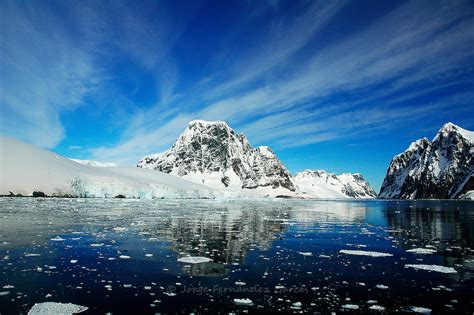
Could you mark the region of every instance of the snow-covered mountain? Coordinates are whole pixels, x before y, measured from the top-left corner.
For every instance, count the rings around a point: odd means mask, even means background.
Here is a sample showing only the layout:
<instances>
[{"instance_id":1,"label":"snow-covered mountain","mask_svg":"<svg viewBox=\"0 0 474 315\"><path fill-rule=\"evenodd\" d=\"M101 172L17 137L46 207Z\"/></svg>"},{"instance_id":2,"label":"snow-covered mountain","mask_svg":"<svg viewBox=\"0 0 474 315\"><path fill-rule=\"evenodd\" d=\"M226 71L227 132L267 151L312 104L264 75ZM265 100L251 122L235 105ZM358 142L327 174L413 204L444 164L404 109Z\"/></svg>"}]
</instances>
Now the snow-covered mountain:
<instances>
[{"instance_id":1,"label":"snow-covered mountain","mask_svg":"<svg viewBox=\"0 0 474 315\"><path fill-rule=\"evenodd\" d=\"M413 142L405 152L394 157L390 164L379 195L380 198L408 199L451 199L463 196L471 196L474 189L474 150L473 146L474 140L474 132L463 129L451 123L446 123L438 132L432 142L425 138Z\"/></svg>"},{"instance_id":2,"label":"snow-covered mountain","mask_svg":"<svg viewBox=\"0 0 474 315\"><path fill-rule=\"evenodd\" d=\"M361 174L357 173L354 174L346 173L339 175L322 170L307 170L297 173L294 177L294 181L298 189L307 194L311 194L319 197L320 198L374 198L377 194Z\"/></svg>"},{"instance_id":3,"label":"snow-covered mountain","mask_svg":"<svg viewBox=\"0 0 474 315\"><path fill-rule=\"evenodd\" d=\"M19 194L30 197L34 191L40 191L49 196L105 197L115 197L120 195L133 198L215 198L215 192L208 187L190 182L171 175L133 167L94 167L77 163L69 159L56 154L10 138L0 137L0 195Z\"/></svg>"},{"instance_id":4,"label":"snow-covered mountain","mask_svg":"<svg viewBox=\"0 0 474 315\"><path fill-rule=\"evenodd\" d=\"M94 167L117 167L118 165L114 163L105 162L101 162L90 160L85 160L69 158L73 161L83 165L86 165Z\"/></svg>"},{"instance_id":5,"label":"snow-covered mountain","mask_svg":"<svg viewBox=\"0 0 474 315\"><path fill-rule=\"evenodd\" d=\"M138 162L138 167L156 170L170 174L228 192L243 192L248 195L264 196L289 195L294 194L295 190L291 175L269 147L263 146L255 148L250 145L245 135L237 133L223 121L212 121L194 120L189 123L187 127L170 149L163 153L147 156Z\"/></svg>"}]
</instances>

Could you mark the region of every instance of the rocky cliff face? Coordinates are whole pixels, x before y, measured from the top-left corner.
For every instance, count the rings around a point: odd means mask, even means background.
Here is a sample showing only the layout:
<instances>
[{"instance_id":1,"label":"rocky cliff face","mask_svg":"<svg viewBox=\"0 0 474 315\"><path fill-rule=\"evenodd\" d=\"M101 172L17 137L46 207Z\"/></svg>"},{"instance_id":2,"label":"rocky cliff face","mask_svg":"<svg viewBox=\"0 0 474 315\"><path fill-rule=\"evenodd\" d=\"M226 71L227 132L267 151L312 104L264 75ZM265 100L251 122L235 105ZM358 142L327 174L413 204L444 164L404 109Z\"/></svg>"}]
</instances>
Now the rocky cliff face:
<instances>
[{"instance_id":1,"label":"rocky cliff face","mask_svg":"<svg viewBox=\"0 0 474 315\"><path fill-rule=\"evenodd\" d=\"M293 192L295 188L290 174L269 147L263 147L252 148L244 134L238 134L223 121L212 122L200 120L195 120L190 122L188 126L170 149L163 153L147 156L138 162L138 167L157 170L163 172L168 173L217 188L253 189L260 187L283 188Z\"/></svg>"},{"instance_id":2,"label":"rocky cliff face","mask_svg":"<svg viewBox=\"0 0 474 315\"><path fill-rule=\"evenodd\" d=\"M374 198L377 194L361 174L357 173L354 174L346 173L338 175L321 170L304 170L306 171L297 173L294 178L294 182L301 191L315 195L321 198Z\"/></svg>"},{"instance_id":3,"label":"rocky cliff face","mask_svg":"<svg viewBox=\"0 0 474 315\"><path fill-rule=\"evenodd\" d=\"M435 138L431 141L425 138L413 142L405 152L394 157L390 164L379 195L380 198L406 199L450 199L457 198L474 189L474 150L473 146L474 138L474 133L448 122L438 132Z\"/></svg>"}]
</instances>

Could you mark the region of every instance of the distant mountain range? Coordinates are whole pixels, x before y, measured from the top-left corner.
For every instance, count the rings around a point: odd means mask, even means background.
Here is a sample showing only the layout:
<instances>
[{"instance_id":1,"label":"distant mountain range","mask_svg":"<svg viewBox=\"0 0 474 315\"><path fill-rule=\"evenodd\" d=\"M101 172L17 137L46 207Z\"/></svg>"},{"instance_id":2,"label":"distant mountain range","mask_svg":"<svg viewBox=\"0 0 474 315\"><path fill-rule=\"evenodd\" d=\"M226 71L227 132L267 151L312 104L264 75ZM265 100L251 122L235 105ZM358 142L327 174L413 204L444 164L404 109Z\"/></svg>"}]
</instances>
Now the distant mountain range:
<instances>
[{"instance_id":1,"label":"distant mountain range","mask_svg":"<svg viewBox=\"0 0 474 315\"><path fill-rule=\"evenodd\" d=\"M339 176L323 171L307 171L297 174L293 177L269 146L262 146L255 148L250 145L245 135L236 133L225 121L213 121L193 120L189 124L170 149L162 153L147 156L138 162L137 166L171 174L231 194L241 194L249 196L278 196L314 198L374 198L376 194L367 181L359 174L343 174Z\"/></svg>"},{"instance_id":2,"label":"distant mountain range","mask_svg":"<svg viewBox=\"0 0 474 315\"><path fill-rule=\"evenodd\" d=\"M340 199L345 198L418 199L474 199L474 165L473 153L474 133L451 123L444 124L432 141L425 138L413 142L406 151L394 157L390 164L378 196L365 178L359 173L346 173L338 175L321 170L306 170L292 176L270 147L264 146L253 148L245 135L237 133L223 121L194 120L190 122L171 148L163 153L146 156L138 162L137 167L117 167L112 163L101 163L89 160L68 159L25 143L5 137L0 137L0 166L2 170L0 178L0 195L36 195L40 192L50 196L152 198L238 198L245 197L318 198Z\"/></svg>"}]
</instances>

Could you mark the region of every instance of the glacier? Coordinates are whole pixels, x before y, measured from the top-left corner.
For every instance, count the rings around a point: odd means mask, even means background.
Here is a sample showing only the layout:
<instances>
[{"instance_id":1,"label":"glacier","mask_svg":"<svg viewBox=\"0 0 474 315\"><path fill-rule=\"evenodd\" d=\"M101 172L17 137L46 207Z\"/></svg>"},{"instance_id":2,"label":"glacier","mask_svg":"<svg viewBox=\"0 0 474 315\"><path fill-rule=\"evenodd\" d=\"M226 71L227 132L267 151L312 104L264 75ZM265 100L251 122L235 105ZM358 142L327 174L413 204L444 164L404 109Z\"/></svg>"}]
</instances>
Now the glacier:
<instances>
[{"instance_id":1,"label":"glacier","mask_svg":"<svg viewBox=\"0 0 474 315\"><path fill-rule=\"evenodd\" d=\"M94 167L78 163L54 153L36 147L32 145L2 136L0 140L0 165L1 169L0 184L0 195L17 194L31 196L34 191L40 191L49 196L94 197L112 198L121 195L128 198L142 198L146 199L159 198L216 198L216 192L206 186L193 183L169 174L132 167Z\"/></svg>"}]
</instances>

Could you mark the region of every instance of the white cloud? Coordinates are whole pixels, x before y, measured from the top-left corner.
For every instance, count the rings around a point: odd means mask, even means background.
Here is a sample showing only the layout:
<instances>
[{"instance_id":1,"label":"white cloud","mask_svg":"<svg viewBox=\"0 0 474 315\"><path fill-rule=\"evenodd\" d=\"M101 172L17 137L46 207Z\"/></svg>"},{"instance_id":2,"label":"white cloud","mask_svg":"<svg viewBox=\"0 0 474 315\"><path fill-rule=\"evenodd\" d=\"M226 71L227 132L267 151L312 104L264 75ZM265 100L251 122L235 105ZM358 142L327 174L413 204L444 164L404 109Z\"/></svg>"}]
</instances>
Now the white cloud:
<instances>
[{"instance_id":1,"label":"white cloud","mask_svg":"<svg viewBox=\"0 0 474 315\"><path fill-rule=\"evenodd\" d=\"M290 62L293 54L306 45L315 32L321 32L322 28L338 11L341 5L331 2L330 6L322 9L318 4L291 27L278 29L278 36L268 36L268 40L262 43L263 50L251 50L243 55L247 57L225 70L230 79L214 86L209 78L204 85L208 90L185 102L176 104L180 116L163 125L160 120L141 112L140 120L142 124L134 130L129 128L126 138L118 146L93 151L96 157L116 158L137 156L137 152L148 152L152 150L163 150L174 141L190 119L194 118L227 120L239 130L245 131L251 140L258 143L267 142L283 146L306 145L350 135L367 135L374 131L387 132L400 122L429 115L429 107L438 110L444 104L427 104L423 107L399 108L397 101L412 99L417 93L427 92L466 59L474 55L472 43L474 23L466 8L469 4L461 2L432 3L410 2L395 9L358 32L322 49L315 50L311 56L299 63ZM363 99L328 105L334 92L361 93ZM288 64L284 78L274 77L257 85L253 80L277 67L280 74L282 61ZM428 82L429 87L401 96L396 93L413 85ZM367 94L367 89L388 79L394 79L386 88ZM210 97L219 99L211 103L203 101ZM157 112L156 106L149 112ZM381 103L370 103L379 99Z\"/></svg>"}]
</instances>

